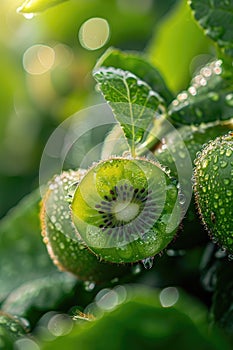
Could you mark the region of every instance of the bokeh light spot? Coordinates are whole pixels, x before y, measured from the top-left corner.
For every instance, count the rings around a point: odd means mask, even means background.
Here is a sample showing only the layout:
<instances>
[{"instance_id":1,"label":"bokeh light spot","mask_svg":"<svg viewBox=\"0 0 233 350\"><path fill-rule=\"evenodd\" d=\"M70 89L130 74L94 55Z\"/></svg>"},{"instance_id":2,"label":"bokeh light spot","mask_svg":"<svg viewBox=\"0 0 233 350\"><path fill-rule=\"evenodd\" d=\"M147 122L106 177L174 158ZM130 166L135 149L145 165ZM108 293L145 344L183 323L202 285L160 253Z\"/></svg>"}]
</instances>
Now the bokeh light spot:
<instances>
[{"instance_id":1,"label":"bokeh light spot","mask_svg":"<svg viewBox=\"0 0 233 350\"><path fill-rule=\"evenodd\" d=\"M73 326L73 323L71 318L64 314L57 314L50 319L48 325L48 329L52 335L57 336L57 337L60 336L68 334L72 330Z\"/></svg>"},{"instance_id":2,"label":"bokeh light spot","mask_svg":"<svg viewBox=\"0 0 233 350\"><path fill-rule=\"evenodd\" d=\"M100 48L105 45L109 38L110 34L110 30L108 22L104 19L95 17L97 18L91 18L82 24L82 25L79 31L79 40L81 45L85 48L89 50L95 50Z\"/></svg>"},{"instance_id":3,"label":"bokeh light spot","mask_svg":"<svg viewBox=\"0 0 233 350\"><path fill-rule=\"evenodd\" d=\"M54 63L55 58L55 54L54 49L50 47L45 45L41 45L37 44L32 46L26 50L23 56L23 65L26 72L33 75L39 75L44 73L50 70L52 67Z\"/></svg>"},{"instance_id":4,"label":"bokeh light spot","mask_svg":"<svg viewBox=\"0 0 233 350\"><path fill-rule=\"evenodd\" d=\"M178 288L172 287L169 287L165 288L161 291L159 296L160 302L163 307L170 307L174 305L175 305L179 298L179 293L177 289Z\"/></svg>"},{"instance_id":5,"label":"bokeh light spot","mask_svg":"<svg viewBox=\"0 0 233 350\"><path fill-rule=\"evenodd\" d=\"M31 339L23 338L22 338L18 340L17 339L14 345L14 349L17 350L40 350L39 346L36 342Z\"/></svg>"}]
</instances>

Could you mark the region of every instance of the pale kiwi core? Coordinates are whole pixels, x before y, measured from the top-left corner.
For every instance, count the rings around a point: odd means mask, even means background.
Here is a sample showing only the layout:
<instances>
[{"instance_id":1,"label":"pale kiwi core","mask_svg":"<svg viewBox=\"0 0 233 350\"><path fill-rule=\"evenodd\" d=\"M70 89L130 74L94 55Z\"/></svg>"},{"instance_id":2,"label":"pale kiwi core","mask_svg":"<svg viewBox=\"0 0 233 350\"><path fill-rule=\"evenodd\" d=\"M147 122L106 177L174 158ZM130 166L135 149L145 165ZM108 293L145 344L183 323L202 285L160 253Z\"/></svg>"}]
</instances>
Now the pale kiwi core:
<instances>
[{"instance_id":1,"label":"pale kiwi core","mask_svg":"<svg viewBox=\"0 0 233 350\"><path fill-rule=\"evenodd\" d=\"M128 203L121 202L115 204L117 205L113 206L113 211L117 220L125 222L129 222L131 221L138 215L139 211L139 205L135 203Z\"/></svg>"}]
</instances>

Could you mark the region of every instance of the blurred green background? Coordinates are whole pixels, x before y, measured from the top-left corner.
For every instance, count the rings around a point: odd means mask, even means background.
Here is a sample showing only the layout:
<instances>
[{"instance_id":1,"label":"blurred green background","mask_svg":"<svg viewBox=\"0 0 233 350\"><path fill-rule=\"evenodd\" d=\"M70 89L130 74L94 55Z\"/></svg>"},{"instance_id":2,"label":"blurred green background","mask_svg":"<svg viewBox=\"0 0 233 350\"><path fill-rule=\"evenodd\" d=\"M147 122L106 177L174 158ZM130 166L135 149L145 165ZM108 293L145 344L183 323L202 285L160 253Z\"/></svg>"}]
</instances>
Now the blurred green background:
<instances>
[{"instance_id":1,"label":"blurred green background","mask_svg":"<svg viewBox=\"0 0 233 350\"><path fill-rule=\"evenodd\" d=\"M70 0L31 18L26 18L15 11L23 2L17 0L2 0L0 15L1 30L0 35L0 74L1 78L0 95L0 218L25 195L38 186L38 173L40 158L47 140L54 129L65 119L77 111L102 101L100 95L95 92L94 83L91 72L98 58L110 45L127 50L144 51L155 65L159 68L171 90L175 93L187 86L191 76L197 67L215 55L215 50L194 21L185 0ZM82 26L86 21L97 17L104 19L109 31L106 35L106 43L102 42L96 50L86 48L81 37ZM98 40L98 33L90 33L94 40Z\"/></svg>"}]
</instances>

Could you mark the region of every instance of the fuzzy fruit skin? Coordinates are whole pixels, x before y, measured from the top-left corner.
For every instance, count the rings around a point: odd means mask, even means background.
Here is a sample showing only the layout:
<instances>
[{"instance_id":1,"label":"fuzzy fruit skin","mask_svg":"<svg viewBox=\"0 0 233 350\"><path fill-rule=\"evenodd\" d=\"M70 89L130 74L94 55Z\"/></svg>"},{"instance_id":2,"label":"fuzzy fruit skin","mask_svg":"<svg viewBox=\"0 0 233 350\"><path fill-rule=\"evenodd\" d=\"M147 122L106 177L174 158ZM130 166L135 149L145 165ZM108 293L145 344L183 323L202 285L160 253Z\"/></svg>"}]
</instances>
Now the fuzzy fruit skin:
<instances>
[{"instance_id":1,"label":"fuzzy fruit skin","mask_svg":"<svg viewBox=\"0 0 233 350\"><path fill-rule=\"evenodd\" d=\"M173 239L180 221L180 207L178 199L178 192L177 188L164 171L160 165L146 159L138 158L129 158L117 157L102 161L95 165L85 174L75 192L72 204L73 219L78 231L86 245L98 256L100 256L103 260L115 263L130 263L142 260L155 255L163 250L170 242ZM118 191L121 187L124 194L123 188L127 184L128 191L133 195L127 199L123 199ZM136 203L143 203L134 216L130 220L127 216L131 214L130 208L135 208L134 200L139 201ZM151 194L145 195L144 199L138 199L137 195L142 192ZM110 207L111 219L104 219L108 213L108 204ZM118 205L126 205L121 212L117 211ZM118 219L119 215L123 215L124 219ZM103 205L103 209L96 209L101 206L99 204ZM156 203L154 207L151 203ZM149 219L152 214L153 218Z\"/></svg>"},{"instance_id":2,"label":"fuzzy fruit skin","mask_svg":"<svg viewBox=\"0 0 233 350\"><path fill-rule=\"evenodd\" d=\"M70 207L67 197L72 196L72 193L78 184L84 172L82 169L77 171L68 171L54 177L50 183L47 191L42 201L40 215L43 240L47 247L48 252L55 265L61 270L70 272L78 277L82 280L98 282L104 282L129 273L129 267L113 265L108 263L102 262L93 254L88 249L81 239L75 227L72 222Z\"/></svg>"},{"instance_id":3,"label":"fuzzy fruit skin","mask_svg":"<svg viewBox=\"0 0 233 350\"><path fill-rule=\"evenodd\" d=\"M176 138L177 132L171 132L164 137L164 143L159 145L159 147L155 150L154 154L157 160L163 165L170 169L170 175L178 179L176 164L184 164L182 177L189 182L191 181L190 175L186 174L185 164L185 160L183 157L183 147L185 146L189 152L192 163L193 163L197 153L202 149L203 145L219 136L224 135L230 131L232 127L232 123L210 123L201 125L197 127L192 125L188 126L183 126L178 130L182 138L183 142L182 143ZM207 240L203 226L199 219L195 205L194 196L193 197L186 213L179 234L179 240L176 239L175 246L180 249L192 247L194 243L198 245L201 244ZM168 141L172 142L172 147L170 147L171 155L166 145ZM189 234L193 234L191 240Z\"/></svg>"},{"instance_id":4,"label":"fuzzy fruit skin","mask_svg":"<svg viewBox=\"0 0 233 350\"><path fill-rule=\"evenodd\" d=\"M222 248L227 250L229 254L233 254L233 131L226 135L217 138L206 145L198 155L195 161L194 182L194 188L195 200L202 220L212 239L219 244Z\"/></svg>"}]
</instances>

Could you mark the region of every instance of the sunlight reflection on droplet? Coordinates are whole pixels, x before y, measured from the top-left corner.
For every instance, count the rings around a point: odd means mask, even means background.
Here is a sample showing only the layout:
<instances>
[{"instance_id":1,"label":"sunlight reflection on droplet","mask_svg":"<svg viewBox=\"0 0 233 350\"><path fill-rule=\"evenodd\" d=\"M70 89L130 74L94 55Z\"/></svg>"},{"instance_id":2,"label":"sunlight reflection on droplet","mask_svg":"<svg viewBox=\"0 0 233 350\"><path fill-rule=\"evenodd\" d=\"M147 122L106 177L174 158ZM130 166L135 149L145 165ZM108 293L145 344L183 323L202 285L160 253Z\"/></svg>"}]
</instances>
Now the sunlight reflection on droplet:
<instances>
[{"instance_id":1,"label":"sunlight reflection on droplet","mask_svg":"<svg viewBox=\"0 0 233 350\"><path fill-rule=\"evenodd\" d=\"M177 289L178 288L172 287L167 287L161 291L159 296L160 302L163 307L170 307L174 305L178 301L179 297L179 293Z\"/></svg>"},{"instance_id":2,"label":"sunlight reflection on droplet","mask_svg":"<svg viewBox=\"0 0 233 350\"><path fill-rule=\"evenodd\" d=\"M54 50L50 47L45 45L38 45L38 44L32 46L25 51L23 58L23 66L27 73L34 75L39 75L44 73L51 69L54 63L55 58L55 54Z\"/></svg>"},{"instance_id":3,"label":"sunlight reflection on droplet","mask_svg":"<svg viewBox=\"0 0 233 350\"><path fill-rule=\"evenodd\" d=\"M89 50L95 50L100 48L105 45L109 38L110 34L110 30L108 22L104 19L95 17L97 18L92 18L83 23L79 31L79 40L81 45L85 48Z\"/></svg>"},{"instance_id":4,"label":"sunlight reflection on droplet","mask_svg":"<svg viewBox=\"0 0 233 350\"><path fill-rule=\"evenodd\" d=\"M35 17L36 16L32 13L26 13L22 15L27 19L31 19Z\"/></svg>"}]
</instances>

